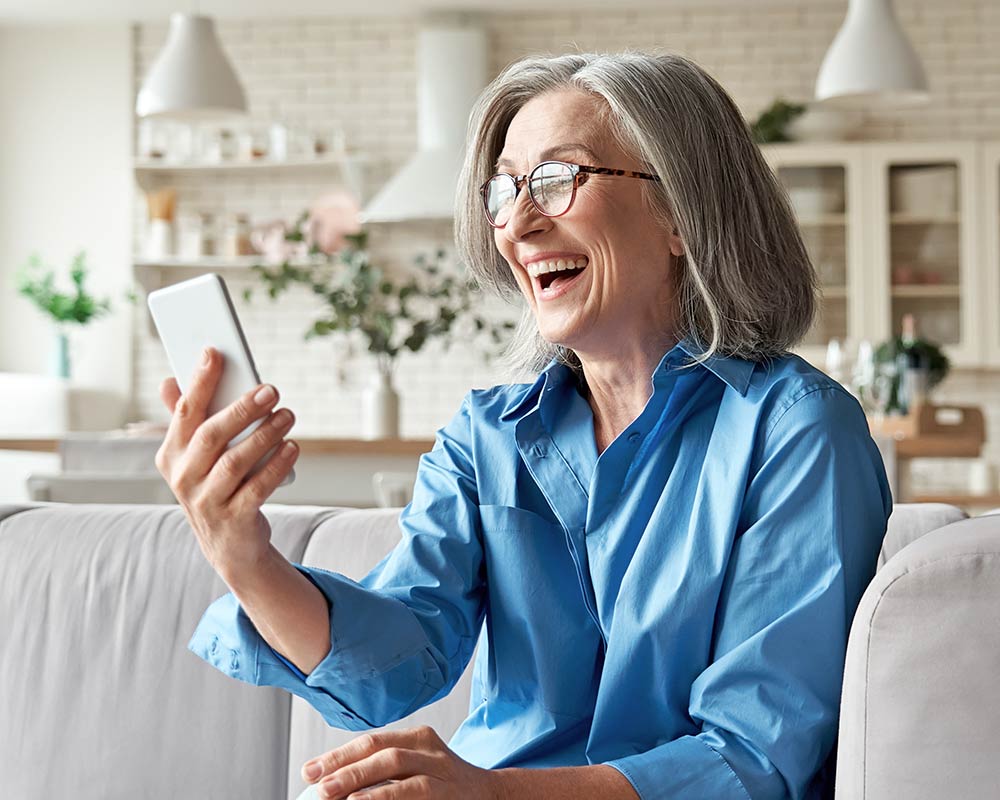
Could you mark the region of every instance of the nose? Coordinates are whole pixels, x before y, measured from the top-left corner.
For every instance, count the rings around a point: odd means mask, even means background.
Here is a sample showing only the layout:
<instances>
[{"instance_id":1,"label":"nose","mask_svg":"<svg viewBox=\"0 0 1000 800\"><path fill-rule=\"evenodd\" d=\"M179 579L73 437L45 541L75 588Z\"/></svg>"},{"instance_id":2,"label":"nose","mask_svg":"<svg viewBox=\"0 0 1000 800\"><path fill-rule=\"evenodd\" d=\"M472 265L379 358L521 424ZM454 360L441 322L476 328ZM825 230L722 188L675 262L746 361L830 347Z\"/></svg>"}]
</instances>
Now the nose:
<instances>
[{"instance_id":1,"label":"nose","mask_svg":"<svg viewBox=\"0 0 1000 800\"><path fill-rule=\"evenodd\" d=\"M532 234L546 230L552 226L552 219L540 213L531 202L527 187L525 185L517 194L507 222L502 231L508 240L512 242L520 242Z\"/></svg>"}]
</instances>

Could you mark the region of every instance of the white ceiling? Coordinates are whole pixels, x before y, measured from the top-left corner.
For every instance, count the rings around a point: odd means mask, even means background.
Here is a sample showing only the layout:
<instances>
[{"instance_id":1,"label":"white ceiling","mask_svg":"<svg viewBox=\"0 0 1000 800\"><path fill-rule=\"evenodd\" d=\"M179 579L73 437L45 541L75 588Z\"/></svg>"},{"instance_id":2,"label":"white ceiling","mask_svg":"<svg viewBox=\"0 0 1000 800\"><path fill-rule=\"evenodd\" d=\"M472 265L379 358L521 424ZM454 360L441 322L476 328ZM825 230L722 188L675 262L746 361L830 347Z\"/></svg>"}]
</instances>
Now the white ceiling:
<instances>
[{"instance_id":1,"label":"white ceiling","mask_svg":"<svg viewBox=\"0 0 1000 800\"><path fill-rule=\"evenodd\" d=\"M481 11L566 11L584 8L605 8L617 6L622 8L698 6L699 0L546 0L402 0L131 0L0 0L0 25L79 23L99 23L137 21L165 21L173 11L201 13L221 18L253 18L318 16L417 15L429 12L462 10ZM798 0L810 4L846 7L847 0ZM711 0L716 5L747 5L760 0Z\"/></svg>"}]
</instances>

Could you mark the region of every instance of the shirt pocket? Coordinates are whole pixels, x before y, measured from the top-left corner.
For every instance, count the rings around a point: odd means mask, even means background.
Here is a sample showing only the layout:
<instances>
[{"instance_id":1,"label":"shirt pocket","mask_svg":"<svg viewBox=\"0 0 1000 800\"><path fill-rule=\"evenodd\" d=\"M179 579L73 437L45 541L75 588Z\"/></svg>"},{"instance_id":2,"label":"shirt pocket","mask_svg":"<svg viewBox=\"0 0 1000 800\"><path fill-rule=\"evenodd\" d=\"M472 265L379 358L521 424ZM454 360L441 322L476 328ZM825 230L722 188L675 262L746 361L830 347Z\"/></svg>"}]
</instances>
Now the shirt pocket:
<instances>
[{"instance_id":1,"label":"shirt pocket","mask_svg":"<svg viewBox=\"0 0 1000 800\"><path fill-rule=\"evenodd\" d=\"M506 701L540 704L553 713L576 718L592 713L596 673L602 647L600 633L588 611L562 525L537 513L515 507L488 505L479 507L486 566L489 617L491 629L488 672L479 676L488 684L487 691Z\"/></svg>"}]
</instances>

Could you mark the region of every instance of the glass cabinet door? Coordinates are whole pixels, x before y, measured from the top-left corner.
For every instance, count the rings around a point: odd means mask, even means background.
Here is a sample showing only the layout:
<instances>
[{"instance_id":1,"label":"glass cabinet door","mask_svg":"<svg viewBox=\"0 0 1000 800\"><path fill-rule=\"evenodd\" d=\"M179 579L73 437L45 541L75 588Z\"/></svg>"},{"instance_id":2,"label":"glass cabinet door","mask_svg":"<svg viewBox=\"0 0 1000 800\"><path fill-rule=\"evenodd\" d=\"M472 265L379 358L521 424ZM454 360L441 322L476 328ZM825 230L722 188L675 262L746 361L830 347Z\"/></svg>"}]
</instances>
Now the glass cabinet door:
<instances>
[{"instance_id":1,"label":"glass cabinet door","mask_svg":"<svg viewBox=\"0 0 1000 800\"><path fill-rule=\"evenodd\" d=\"M956 364L974 365L981 360L982 343L977 333L981 287L976 256L975 145L947 144L896 143L870 147L872 188L872 252L871 265L878 278L872 285L872 293L881 304L879 341L900 333L903 316L913 314L919 336L941 345Z\"/></svg>"},{"instance_id":2,"label":"glass cabinet door","mask_svg":"<svg viewBox=\"0 0 1000 800\"><path fill-rule=\"evenodd\" d=\"M773 145L764 149L765 155L788 194L804 242L818 276L821 288L821 300L815 322L797 351L817 366L823 367L828 343L833 339L852 347L866 335L863 296L860 285L861 213L862 160L858 147L844 144L814 145Z\"/></svg>"},{"instance_id":3,"label":"glass cabinet door","mask_svg":"<svg viewBox=\"0 0 1000 800\"><path fill-rule=\"evenodd\" d=\"M990 144L983 147L984 178L983 207L984 215L983 226L985 249L984 262L986 269L983 281L982 321L984 326L986 351L984 355L987 365L1000 368L1000 144Z\"/></svg>"}]
</instances>

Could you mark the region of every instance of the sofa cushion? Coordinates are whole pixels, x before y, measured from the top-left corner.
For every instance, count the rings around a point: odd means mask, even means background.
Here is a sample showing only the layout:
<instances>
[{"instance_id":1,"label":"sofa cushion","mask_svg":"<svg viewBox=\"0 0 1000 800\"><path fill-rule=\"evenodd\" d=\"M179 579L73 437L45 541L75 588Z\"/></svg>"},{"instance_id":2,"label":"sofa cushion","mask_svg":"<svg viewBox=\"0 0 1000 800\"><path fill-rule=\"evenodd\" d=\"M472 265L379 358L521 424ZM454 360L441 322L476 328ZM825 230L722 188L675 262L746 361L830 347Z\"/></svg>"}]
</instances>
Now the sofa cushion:
<instances>
[{"instance_id":1,"label":"sofa cushion","mask_svg":"<svg viewBox=\"0 0 1000 800\"><path fill-rule=\"evenodd\" d=\"M0 522L0 737L0 798L76 797L97 799L135 797L275 799L285 793L290 696L277 690L252 687L226 678L186 650L187 641L208 604L228 590L205 560L179 506L51 504L23 509ZM301 558L310 531L332 513L329 508L264 506L274 532L274 545L293 561Z\"/></svg>"}]
</instances>

